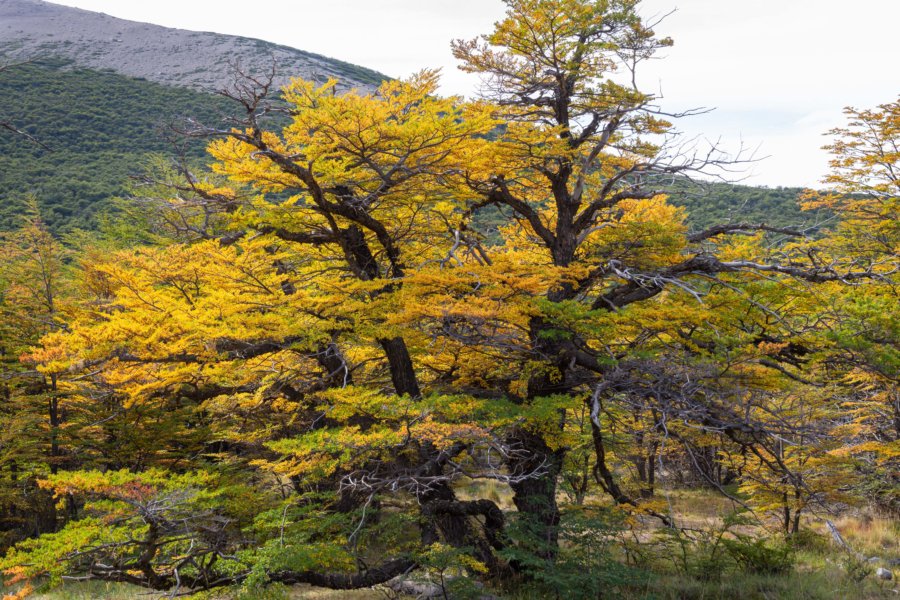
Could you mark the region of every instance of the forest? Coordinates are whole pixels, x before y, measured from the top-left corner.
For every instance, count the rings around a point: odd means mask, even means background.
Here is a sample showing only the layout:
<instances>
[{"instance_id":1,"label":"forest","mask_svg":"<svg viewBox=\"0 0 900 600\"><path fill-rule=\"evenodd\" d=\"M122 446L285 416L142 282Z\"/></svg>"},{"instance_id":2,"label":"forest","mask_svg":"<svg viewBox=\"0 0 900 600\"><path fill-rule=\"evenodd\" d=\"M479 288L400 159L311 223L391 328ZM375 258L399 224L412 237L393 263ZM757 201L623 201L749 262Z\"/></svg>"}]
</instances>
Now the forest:
<instances>
[{"instance_id":1,"label":"forest","mask_svg":"<svg viewBox=\"0 0 900 600\"><path fill-rule=\"evenodd\" d=\"M897 309L900 226L900 98L873 107L849 108L827 136L832 168L820 191L702 183L732 170L738 158L684 141L657 96L636 88L634 73L672 44L639 16L638 0L505 0L507 14L482 38L452 42L460 68L483 78L479 98L441 97L437 70L383 82L375 92L336 93L336 80L273 86L273 73L241 73L212 108L189 94L159 86L143 123L122 118L109 145L75 125L63 138L103 164L77 173L86 187L69 215L42 198L18 192L16 160L43 152L53 115L15 112L7 77L26 77L45 89L69 74L47 64L0 68L0 131L4 233L0 234L0 570L5 598L548 598L893 598L900 571L900 313ZM170 115L179 150L127 147L128 132ZM198 110L165 115L176 104Z\"/></svg>"},{"instance_id":2,"label":"forest","mask_svg":"<svg viewBox=\"0 0 900 600\"><path fill-rule=\"evenodd\" d=\"M0 116L43 144L23 144L19 137L8 135L0 137L0 230L13 229L20 225L31 195L38 199L43 223L56 235L64 235L78 229L94 230L101 226L102 219L116 212L115 199L128 196L133 176L141 173L154 156L172 154L173 148L163 135L165 125L186 117L210 121L231 109L224 99L191 90L132 79L113 73L74 68L70 61L47 57L11 66L0 76ZM206 153L200 141L180 146L186 158L200 162Z\"/></svg>"}]
</instances>

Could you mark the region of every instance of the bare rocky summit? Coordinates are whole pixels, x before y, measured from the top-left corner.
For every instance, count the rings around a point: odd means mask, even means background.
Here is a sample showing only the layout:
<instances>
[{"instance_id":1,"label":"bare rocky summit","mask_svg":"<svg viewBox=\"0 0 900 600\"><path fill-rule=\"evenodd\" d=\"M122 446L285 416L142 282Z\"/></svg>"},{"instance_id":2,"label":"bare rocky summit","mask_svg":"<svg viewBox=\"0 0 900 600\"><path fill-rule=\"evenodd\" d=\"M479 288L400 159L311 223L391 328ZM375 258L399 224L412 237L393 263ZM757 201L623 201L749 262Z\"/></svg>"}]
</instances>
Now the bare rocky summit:
<instances>
[{"instance_id":1,"label":"bare rocky summit","mask_svg":"<svg viewBox=\"0 0 900 600\"><path fill-rule=\"evenodd\" d=\"M98 70L107 69L126 75L165 84L189 87L208 91L221 89L233 81L234 65L239 63L245 72L264 73L270 70L274 59L281 83L294 76L318 80L334 77L345 87L371 88L387 77L372 70L300 50L256 39L214 33L183 30L124 20L104 14L54 4L40 0L0 0L0 62L30 58L60 57L72 60L75 65Z\"/></svg>"}]
</instances>

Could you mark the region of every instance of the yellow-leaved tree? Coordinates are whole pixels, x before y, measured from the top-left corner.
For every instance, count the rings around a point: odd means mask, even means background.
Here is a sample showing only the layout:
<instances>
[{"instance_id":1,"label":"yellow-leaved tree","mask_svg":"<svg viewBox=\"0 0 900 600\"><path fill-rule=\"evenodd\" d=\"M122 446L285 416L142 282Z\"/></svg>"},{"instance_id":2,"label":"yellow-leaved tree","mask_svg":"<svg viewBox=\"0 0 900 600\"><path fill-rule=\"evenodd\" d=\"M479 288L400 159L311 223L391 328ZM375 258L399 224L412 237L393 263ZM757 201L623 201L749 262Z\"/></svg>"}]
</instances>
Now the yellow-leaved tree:
<instances>
[{"instance_id":1,"label":"yellow-leaved tree","mask_svg":"<svg viewBox=\"0 0 900 600\"><path fill-rule=\"evenodd\" d=\"M871 109L846 108L847 125L828 132L836 139L826 148L832 153L831 172L823 181L833 189L828 193L808 193L805 199L809 208L824 207L835 212L840 221L833 232L815 246L815 259L821 264L853 264L855 268L866 268L878 275L866 286L830 285L814 309L829 324L819 364L830 373L829 379L834 397L842 399L842 415L834 424L834 436L844 442L832 452L835 458L850 459L849 469L860 481L852 487L856 493L893 515L900 511L900 412L900 366L897 274L900 269L900 103L899 99Z\"/></svg>"},{"instance_id":2,"label":"yellow-leaved tree","mask_svg":"<svg viewBox=\"0 0 900 600\"><path fill-rule=\"evenodd\" d=\"M228 94L243 112L220 128L193 123L184 133L210 140L211 174L147 178L169 195L154 204L177 231L174 242L130 249L84 265L90 297L63 330L50 333L29 357L76 402L116 408L84 431L100 455L100 470L61 473L43 482L56 493L82 499L82 515L56 534L27 542L1 564L19 579L73 571L157 589L304 583L344 589L372 586L419 568L455 569L509 584L524 579L558 593L552 569L565 566L579 593L599 595L607 581L585 567L604 534L595 523L575 532L562 521L557 488L564 469L579 469L618 505L673 523L653 494L657 465L679 447L710 482L722 487L722 465L738 475L781 477L774 493L801 490L787 521L807 506L807 469L823 414L798 408L807 330L797 302L810 286L880 277L877 265L840 261L822 264L804 258L805 242L782 244L803 232L743 222L689 232L683 211L667 203L664 191L672 178L732 165L717 149L685 147L654 96L635 88L633 71L670 43L639 17L636 0L507 0L508 13L485 38L453 44L464 69L483 76L485 96L473 101L437 96L437 74L429 71L367 91L336 92L336 84L295 80L276 97L270 79L243 78ZM478 492L481 479L509 488L514 512ZM621 476L627 463L637 466L635 482ZM486 212L501 226L485 236ZM730 242L731 233L760 234Z\"/></svg>"}]
</instances>

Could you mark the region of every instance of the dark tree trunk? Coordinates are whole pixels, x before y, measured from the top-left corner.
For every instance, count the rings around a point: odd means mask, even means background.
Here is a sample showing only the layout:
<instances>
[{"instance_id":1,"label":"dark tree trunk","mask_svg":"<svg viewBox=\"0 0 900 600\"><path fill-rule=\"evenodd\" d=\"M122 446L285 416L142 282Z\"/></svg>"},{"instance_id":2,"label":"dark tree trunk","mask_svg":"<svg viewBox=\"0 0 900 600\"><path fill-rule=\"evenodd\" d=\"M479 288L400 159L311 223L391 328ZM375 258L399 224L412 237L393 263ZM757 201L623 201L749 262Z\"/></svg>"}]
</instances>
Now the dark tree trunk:
<instances>
[{"instance_id":1,"label":"dark tree trunk","mask_svg":"<svg viewBox=\"0 0 900 600\"><path fill-rule=\"evenodd\" d=\"M501 548L500 539L503 527L503 515L493 502L486 500L471 502L463 502L458 500L448 480L437 480L422 488L416 496L421 509L422 521L421 537L423 545L428 546L436 542L441 541L455 548L470 548L476 559L485 564L492 573L498 573L502 566L492 550ZM435 454L435 448L423 448L422 453L429 467L423 474L427 477L440 476L444 468L442 461L426 458ZM472 519L477 515L484 515L483 535L479 535L475 527L478 522Z\"/></svg>"},{"instance_id":2,"label":"dark tree trunk","mask_svg":"<svg viewBox=\"0 0 900 600\"><path fill-rule=\"evenodd\" d=\"M408 395L412 398L419 398L421 393L411 358L404 340L400 336L390 339L380 339L379 342L384 351L389 363L391 378L397 395Z\"/></svg>"},{"instance_id":3,"label":"dark tree trunk","mask_svg":"<svg viewBox=\"0 0 900 600\"><path fill-rule=\"evenodd\" d=\"M507 459L507 468L515 479L510 485L514 493L513 501L522 517L541 544L540 554L547 558L555 557L557 549L560 515L556 499L557 482L565 456L565 449L552 450L542 436L519 428L510 434L508 441L510 453ZM528 384L528 399L533 401L556 394L569 392L572 386L566 377L569 366L566 344L547 334L553 326L538 316L530 322L532 349L545 361L546 369L532 376ZM560 423L560 434L563 421L561 414Z\"/></svg>"},{"instance_id":4,"label":"dark tree trunk","mask_svg":"<svg viewBox=\"0 0 900 600\"><path fill-rule=\"evenodd\" d=\"M571 491L570 497L577 506L583 505L590 483L591 469L589 455L584 455L575 462L569 472L563 471L562 475ZM570 458L570 464L573 462Z\"/></svg>"},{"instance_id":5,"label":"dark tree trunk","mask_svg":"<svg viewBox=\"0 0 900 600\"><path fill-rule=\"evenodd\" d=\"M464 516L452 514L446 512L430 510L422 510L426 520L422 533L422 540L424 544L428 545L441 540L454 547L465 547L471 540L471 529L468 519ZM443 483L432 486L416 496L422 507L442 505L448 505L456 502L455 494L449 485Z\"/></svg>"},{"instance_id":6,"label":"dark tree trunk","mask_svg":"<svg viewBox=\"0 0 900 600\"><path fill-rule=\"evenodd\" d=\"M606 448L601 429L596 423L592 422L591 424L593 444L596 457L595 472L595 479L599 484L613 499L618 504L625 504L634 505L635 503L618 485L613 474L606 461Z\"/></svg>"},{"instance_id":7,"label":"dark tree trunk","mask_svg":"<svg viewBox=\"0 0 900 600\"><path fill-rule=\"evenodd\" d=\"M57 387L56 375L51 375L50 391L51 395L48 400L48 404L50 431L50 469L52 474L57 474L58 470L58 458L60 455L59 442L58 438L59 434L60 418L58 399L55 394Z\"/></svg>"},{"instance_id":8,"label":"dark tree trunk","mask_svg":"<svg viewBox=\"0 0 900 600\"><path fill-rule=\"evenodd\" d=\"M635 464L641 485L640 494L640 498L652 498L655 491L656 467L656 456L658 443L650 443L646 452L633 456L632 460ZM644 442L643 435L639 435L637 441L638 447L644 449Z\"/></svg>"},{"instance_id":9,"label":"dark tree trunk","mask_svg":"<svg viewBox=\"0 0 900 600\"><path fill-rule=\"evenodd\" d=\"M349 366L340 349L334 341L320 347L316 354L316 360L323 370L323 382L326 387L331 388L352 385L353 381Z\"/></svg>"},{"instance_id":10,"label":"dark tree trunk","mask_svg":"<svg viewBox=\"0 0 900 600\"><path fill-rule=\"evenodd\" d=\"M371 251L362 230L356 224L341 230L340 241L351 269L357 276L365 280L373 280L379 278L380 274L378 264Z\"/></svg>"},{"instance_id":11,"label":"dark tree trunk","mask_svg":"<svg viewBox=\"0 0 900 600\"><path fill-rule=\"evenodd\" d=\"M530 531L538 538L539 546L537 553L544 558L554 558L557 552L560 517L556 496L557 488L557 479L561 470L564 457L563 450L551 450L541 436L520 430L510 436L511 457L507 462L512 477L522 476L523 478L510 484L514 493L513 502Z\"/></svg>"}]
</instances>

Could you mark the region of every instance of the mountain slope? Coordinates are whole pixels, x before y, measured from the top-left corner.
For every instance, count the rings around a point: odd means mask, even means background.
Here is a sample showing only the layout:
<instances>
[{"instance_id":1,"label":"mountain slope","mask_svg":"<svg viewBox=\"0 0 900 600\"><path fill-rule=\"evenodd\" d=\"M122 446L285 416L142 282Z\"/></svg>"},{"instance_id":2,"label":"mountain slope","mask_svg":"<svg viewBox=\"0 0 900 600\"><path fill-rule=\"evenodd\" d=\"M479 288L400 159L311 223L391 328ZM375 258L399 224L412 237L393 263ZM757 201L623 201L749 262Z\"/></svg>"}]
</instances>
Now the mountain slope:
<instances>
[{"instance_id":1,"label":"mountain slope","mask_svg":"<svg viewBox=\"0 0 900 600\"><path fill-rule=\"evenodd\" d=\"M214 125L236 108L218 96L198 91L224 87L231 79L227 60L238 56L247 70L268 70L273 53L283 74L310 77L337 76L349 87L370 87L384 79L382 75L360 67L262 41L210 33L191 32L132 22L35 0L0 0L0 65L30 57L43 57L0 73L0 115L47 145L49 151L18 136L0 133L0 230L14 228L21 219L30 193L37 198L46 220L56 233L96 226L96 217L111 211L110 198L127 194L129 176L140 172L151 153L171 154L172 147L161 134L163 126L189 116ZM688 209L693 229L727 221L764 222L774 225L794 225L822 220L823 216L800 212L795 200L800 190L715 184L699 190L687 185L675 185L670 201ZM487 210L478 223L489 237L495 236L496 218ZM202 144L196 141L186 149L190 160L207 161Z\"/></svg>"},{"instance_id":2,"label":"mountain slope","mask_svg":"<svg viewBox=\"0 0 900 600\"><path fill-rule=\"evenodd\" d=\"M95 217L108 211L111 197L126 195L130 175L140 173L151 153L171 154L174 150L164 134L166 126L186 117L193 117L210 124L218 124L222 114L234 109L226 99L197 91L139 80L112 73L76 68L66 61L52 59L17 66L4 71L0 77L0 113L50 149L45 149L19 136L0 133L0 231L18 226L30 194L36 196L45 219L55 232L61 233L76 227L93 228ZM196 141L186 147L189 159L206 160L203 143Z\"/></svg>"},{"instance_id":3,"label":"mountain slope","mask_svg":"<svg viewBox=\"0 0 900 600\"><path fill-rule=\"evenodd\" d=\"M256 39L206 32L189 31L124 20L99 13L57 5L39 0L0 0L0 54L15 59L37 57L62 57L72 60L74 65L98 70L109 69L121 74L165 84L208 90L222 89L232 81L232 63L238 60L244 70L257 73L269 71L274 57L282 82L293 76L315 79L338 78L346 87L373 87L387 77L372 70L318 55Z\"/></svg>"},{"instance_id":4,"label":"mountain slope","mask_svg":"<svg viewBox=\"0 0 900 600\"><path fill-rule=\"evenodd\" d=\"M127 194L130 175L140 173L150 153L171 154L173 149L162 134L166 125L190 116L212 125L220 122L222 114L232 112L236 108L220 97L188 89L142 81L113 73L74 68L70 62L54 59L19 65L0 74L0 113L51 148L46 150L18 136L0 133L0 230L15 228L23 214L28 194L35 194L52 229L60 233L76 228L93 228L97 217L110 211L110 198ZM828 217L822 213L801 213L796 201L800 188L765 188L717 183L700 187L677 181L670 196L672 203L687 208L691 227L697 230L716 223L740 221L776 225L809 225ZM499 216L486 209L479 217L479 228L494 240ZM208 162L202 142L197 141L186 147L189 160Z\"/></svg>"},{"instance_id":5,"label":"mountain slope","mask_svg":"<svg viewBox=\"0 0 900 600\"><path fill-rule=\"evenodd\" d=\"M150 153L170 153L174 150L161 133L166 125L188 116L215 125L236 107L209 92L227 87L234 79L233 64L238 61L245 72L257 74L269 72L275 59L280 84L297 75L308 79L338 78L342 87L372 89L387 77L369 69L261 40L211 33L187 31L128 21L93 12L66 7L39 0L0 0L0 65L14 65L0 72L0 117L33 136L50 150L7 132L0 132L0 230L13 228L20 222L29 195L35 195L51 228L58 233L96 225L96 217L110 211L110 198L127 194L129 176L140 172ZM205 160L202 143L196 142L186 148L190 159Z\"/></svg>"}]
</instances>

